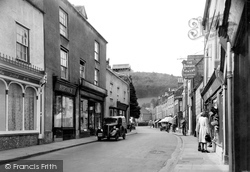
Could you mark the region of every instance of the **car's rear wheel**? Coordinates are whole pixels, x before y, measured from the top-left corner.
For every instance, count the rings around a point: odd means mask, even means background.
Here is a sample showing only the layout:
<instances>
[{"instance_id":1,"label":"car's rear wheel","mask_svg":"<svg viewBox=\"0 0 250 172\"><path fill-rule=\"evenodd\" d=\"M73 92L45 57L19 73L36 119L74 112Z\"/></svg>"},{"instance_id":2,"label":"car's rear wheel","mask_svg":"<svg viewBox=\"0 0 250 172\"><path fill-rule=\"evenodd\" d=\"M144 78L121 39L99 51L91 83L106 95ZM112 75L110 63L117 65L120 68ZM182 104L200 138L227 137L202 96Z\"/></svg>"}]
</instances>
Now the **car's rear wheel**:
<instances>
[{"instance_id":1,"label":"car's rear wheel","mask_svg":"<svg viewBox=\"0 0 250 172\"><path fill-rule=\"evenodd\" d=\"M101 137L98 137L98 141L101 141Z\"/></svg>"}]
</instances>

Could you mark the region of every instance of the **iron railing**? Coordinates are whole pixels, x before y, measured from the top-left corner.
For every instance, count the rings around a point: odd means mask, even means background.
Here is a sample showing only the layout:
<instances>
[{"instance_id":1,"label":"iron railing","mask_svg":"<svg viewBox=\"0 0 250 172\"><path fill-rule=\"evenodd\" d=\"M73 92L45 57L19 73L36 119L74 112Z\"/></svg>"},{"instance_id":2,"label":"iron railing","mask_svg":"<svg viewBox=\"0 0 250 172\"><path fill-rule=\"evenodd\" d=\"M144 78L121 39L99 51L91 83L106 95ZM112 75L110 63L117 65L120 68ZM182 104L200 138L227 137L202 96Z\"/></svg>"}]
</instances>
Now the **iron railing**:
<instances>
[{"instance_id":1,"label":"iron railing","mask_svg":"<svg viewBox=\"0 0 250 172\"><path fill-rule=\"evenodd\" d=\"M29 71L34 71L32 72L44 74L44 70L43 69L36 66L22 61L17 59L18 58L14 58L7 55L3 54L0 53L0 61L11 65L19 67L23 69L25 69Z\"/></svg>"}]
</instances>

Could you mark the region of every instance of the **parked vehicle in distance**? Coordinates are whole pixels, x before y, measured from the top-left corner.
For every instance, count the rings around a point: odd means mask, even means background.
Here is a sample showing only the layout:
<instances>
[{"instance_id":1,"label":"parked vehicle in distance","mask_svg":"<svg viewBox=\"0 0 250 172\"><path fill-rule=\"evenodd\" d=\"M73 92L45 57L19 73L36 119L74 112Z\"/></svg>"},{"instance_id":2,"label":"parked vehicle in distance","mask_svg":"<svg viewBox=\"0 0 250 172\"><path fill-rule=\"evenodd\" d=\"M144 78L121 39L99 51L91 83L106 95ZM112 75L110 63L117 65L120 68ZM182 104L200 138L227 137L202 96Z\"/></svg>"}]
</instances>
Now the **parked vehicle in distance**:
<instances>
[{"instance_id":1,"label":"parked vehicle in distance","mask_svg":"<svg viewBox=\"0 0 250 172\"><path fill-rule=\"evenodd\" d=\"M96 135L99 141L102 139L107 138L109 140L111 138L113 138L118 141L119 137L123 137L124 140L126 138L127 128L126 120L124 116L113 116L111 117L105 117L103 122L103 126L99 129L97 130Z\"/></svg>"}]
</instances>

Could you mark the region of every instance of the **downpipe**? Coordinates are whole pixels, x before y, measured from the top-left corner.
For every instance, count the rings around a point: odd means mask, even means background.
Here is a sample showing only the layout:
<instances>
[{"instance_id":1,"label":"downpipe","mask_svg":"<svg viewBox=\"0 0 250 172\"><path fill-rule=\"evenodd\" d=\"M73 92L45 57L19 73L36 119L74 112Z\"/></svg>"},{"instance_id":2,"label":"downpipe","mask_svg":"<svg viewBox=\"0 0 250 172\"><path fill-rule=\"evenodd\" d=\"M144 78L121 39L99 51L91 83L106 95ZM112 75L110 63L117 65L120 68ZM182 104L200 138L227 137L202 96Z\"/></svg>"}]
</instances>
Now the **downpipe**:
<instances>
[{"instance_id":1,"label":"downpipe","mask_svg":"<svg viewBox=\"0 0 250 172\"><path fill-rule=\"evenodd\" d=\"M229 171L232 172L233 170L233 126L234 126L232 122L232 79L233 75L232 68L232 61L231 46L230 42L227 42L227 82L228 100L228 134L229 152Z\"/></svg>"}]
</instances>

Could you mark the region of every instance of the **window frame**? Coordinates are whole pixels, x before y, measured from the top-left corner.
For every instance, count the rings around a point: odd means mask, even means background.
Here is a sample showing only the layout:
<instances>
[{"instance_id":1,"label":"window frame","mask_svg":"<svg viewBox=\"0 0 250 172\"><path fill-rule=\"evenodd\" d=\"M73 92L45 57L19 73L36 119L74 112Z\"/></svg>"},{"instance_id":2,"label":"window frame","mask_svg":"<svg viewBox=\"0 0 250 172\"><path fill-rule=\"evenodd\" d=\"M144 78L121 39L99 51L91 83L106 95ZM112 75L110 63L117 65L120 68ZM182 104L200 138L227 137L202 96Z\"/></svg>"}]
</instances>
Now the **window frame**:
<instances>
[{"instance_id":1,"label":"window frame","mask_svg":"<svg viewBox=\"0 0 250 172\"><path fill-rule=\"evenodd\" d=\"M59 31L60 35L65 36L63 37L68 38L68 14L61 8L59 8Z\"/></svg>"},{"instance_id":2,"label":"window frame","mask_svg":"<svg viewBox=\"0 0 250 172\"><path fill-rule=\"evenodd\" d=\"M67 50L61 47L60 50L60 68L61 74L60 72L61 76L60 77L65 80L69 80L69 67L68 62L69 64L69 58L68 57L69 55L67 54L69 54ZM66 66L63 66L62 61L63 60L62 57L62 53L63 51L66 55ZM65 79L62 75L62 71L63 73L62 68L64 68L66 73L65 74Z\"/></svg>"},{"instance_id":3,"label":"window frame","mask_svg":"<svg viewBox=\"0 0 250 172\"><path fill-rule=\"evenodd\" d=\"M16 22L16 59L20 60L24 62L29 63L30 59L28 58L30 57L29 54L29 48L30 50L29 41L30 43L29 39L30 35L29 34L29 29L20 24ZM22 50L23 47L26 51L27 52L23 54L27 54L26 55L24 58L20 57L18 57L18 54L20 53L21 54L23 53ZM19 33L23 31L26 31L27 35L27 39L26 37L24 41L23 40L24 38L22 37L24 36ZM18 50L18 46L20 46L19 50ZM18 51L20 52L18 53ZM20 29L22 30L19 30ZM19 38L20 37L22 38Z\"/></svg>"},{"instance_id":4,"label":"window frame","mask_svg":"<svg viewBox=\"0 0 250 172\"><path fill-rule=\"evenodd\" d=\"M99 63L100 59L100 46L99 42L95 41L94 46L94 57L95 61L98 61Z\"/></svg>"},{"instance_id":5,"label":"window frame","mask_svg":"<svg viewBox=\"0 0 250 172\"><path fill-rule=\"evenodd\" d=\"M86 64L85 66L86 62L84 60L80 60L80 79L85 79L86 75Z\"/></svg>"},{"instance_id":6,"label":"window frame","mask_svg":"<svg viewBox=\"0 0 250 172\"><path fill-rule=\"evenodd\" d=\"M94 75L94 85L99 86L99 70L95 68Z\"/></svg>"}]
</instances>

